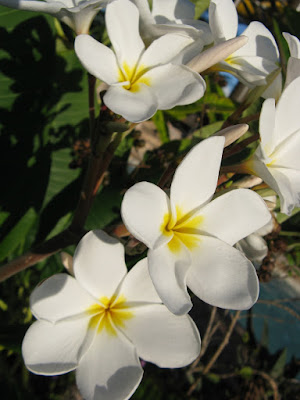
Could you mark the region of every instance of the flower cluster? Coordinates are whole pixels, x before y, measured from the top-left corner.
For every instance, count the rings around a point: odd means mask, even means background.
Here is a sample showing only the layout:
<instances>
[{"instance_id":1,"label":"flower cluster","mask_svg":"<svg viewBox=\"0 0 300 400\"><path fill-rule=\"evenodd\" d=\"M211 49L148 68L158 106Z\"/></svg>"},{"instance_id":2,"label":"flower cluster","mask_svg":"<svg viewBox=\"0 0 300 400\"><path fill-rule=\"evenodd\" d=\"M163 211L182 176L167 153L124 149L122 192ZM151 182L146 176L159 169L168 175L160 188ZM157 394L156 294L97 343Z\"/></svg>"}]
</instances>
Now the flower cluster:
<instances>
[{"instance_id":1,"label":"flower cluster","mask_svg":"<svg viewBox=\"0 0 300 400\"><path fill-rule=\"evenodd\" d=\"M30 299L31 310L36 319L25 335L22 351L26 367L36 374L57 375L76 370L77 385L86 400L126 400L133 394L142 379L141 359L165 368L179 368L187 365L197 358L200 352L200 337L197 327L188 314L193 305L188 289L207 304L226 309L243 310L251 308L259 296L259 285L254 263L259 263L266 254L267 248L262 236L272 229L271 215L264 199L248 188L231 188L224 193L216 192L224 148L245 132L245 125L238 125L218 133L196 144L185 156L175 171L168 196L163 189L149 182L140 182L127 189L121 207L121 215L128 232L148 247L148 254L128 272L124 258L124 246L101 230L86 233L75 250L72 269L74 276L60 273L49 278L34 290ZM289 214L300 205L300 163L298 153L300 142L300 124L298 114L300 99L300 41L289 33L284 34L291 53L287 66L287 76L283 90L281 73L271 82L267 82L270 74L278 71L280 59L276 42L270 31L261 22L252 22L241 37L237 37L238 18L233 0L211 0L209 8L209 23L194 20L194 6L189 0L153 0L151 11L147 0L0 0L0 4L19 9L49 13L69 25L76 32L75 51L80 61L88 72L106 84L103 101L110 110L131 122L139 122L151 118L157 111L194 103L204 95L207 86L199 71L229 71L248 87L264 86L263 95L266 99L262 107L259 124L260 143L252 156L237 167L239 172L258 176L279 195L282 212ZM111 46L106 46L89 35L89 28L99 9L105 9L105 23Z\"/></svg>"}]
</instances>

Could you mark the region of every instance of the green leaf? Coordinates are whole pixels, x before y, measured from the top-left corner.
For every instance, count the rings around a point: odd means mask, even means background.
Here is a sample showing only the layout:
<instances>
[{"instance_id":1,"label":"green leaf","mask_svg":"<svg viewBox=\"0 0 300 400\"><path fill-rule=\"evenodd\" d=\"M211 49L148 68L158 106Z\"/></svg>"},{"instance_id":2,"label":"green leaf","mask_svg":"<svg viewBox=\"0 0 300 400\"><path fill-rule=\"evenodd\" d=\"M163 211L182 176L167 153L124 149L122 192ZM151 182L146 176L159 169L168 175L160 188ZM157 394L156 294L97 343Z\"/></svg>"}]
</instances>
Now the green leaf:
<instances>
[{"instance_id":1,"label":"green leaf","mask_svg":"<svg viewBox=\"0 0 300 400\"><path fill-rule=\"evenodd\" d=\"M211 124L205 126L194 132L194 136L199 138L204 139L210 136L221 129L222 126L224 121L218 121Z\"/></svg>"},{"instance_id":2,"label":"green leaf","mask_svg":"<svg viewBox=\"0 0 300 400\"><path fill-rule=\"evenodd\" d=\"M108 188L103 188L97 196L94 202L90 212L86 221L85 228L89 230L96 229L101 229L112 223L115 219L119 218L119 213L121 202L123 197L118 190L112 188L106 187Z\"/></svg>"},{"instance_id":3,"label":"green leaf","mask_svg":"<svg viewBox=\"0 0 300 400\"><path fill-rule=\"evenodd\" d=\"M192 1L195 5L195 19L199 19L202 14L206 11L209 6L210 0L192 0Z\"/></svg>"},{"instance_id":4,"label":"green leaf","mask_svg":"<svg viewBox=\"0 0 300 400\"><path fill-rule=\"evenodd\" d=\"M161 140L163 142L161 143L166 143L170 141L168 132L168 128L165 119L164 112L159 110L158 110L152 118L155 124Z\"/></svg>"},{"instance_id":5,"label":"green leaf","mask_svg":"<svg viewBox=\"0 0 300 400\"><path fill-rule=\"evenodd\" d=\"M287 350L288 349L284 348L277 359L271 370L270 374L272 378L277 379L281 376L283 375L284 370L287 359Z\"/></svg>"},{"instance_id":6,"label":"green leaf","mask_svg":"<svg viewBox=\"0 0 300 400\"><path fill-rule=\"evenodd\" d=\"M25 243L27 235L37 220L37 215L34 209L30 208L14 227L3 240L0 244L0 261L2 261L17 249L21 252Z\"/></svg>"}]
</instances>

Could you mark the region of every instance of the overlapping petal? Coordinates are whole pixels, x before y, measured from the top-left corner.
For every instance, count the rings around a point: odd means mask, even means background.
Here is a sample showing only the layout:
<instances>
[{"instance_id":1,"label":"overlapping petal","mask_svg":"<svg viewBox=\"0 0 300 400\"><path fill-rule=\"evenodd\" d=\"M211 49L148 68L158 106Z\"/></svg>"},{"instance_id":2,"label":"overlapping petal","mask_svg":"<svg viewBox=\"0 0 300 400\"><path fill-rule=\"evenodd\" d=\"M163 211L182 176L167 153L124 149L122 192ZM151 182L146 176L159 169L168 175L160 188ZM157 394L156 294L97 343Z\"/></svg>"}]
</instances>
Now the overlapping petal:
<instances>
[{"instance_id":1,"label":"overlapping petal","mask_svg":"<svg viewBox=\"0 0 300 400\"><path fill-rule=\"evenodd\" d=\"M129 399L138 386L142 378L143 372L135 348L131 342L118 332L117 336L111 337L105 333L96 336L92 345L81 360L76 372L76 381L79 389L85 399L90 400L124 400Z\"/></svg>"},{"instance_id":2,"label":"overlapping petal","mask_svg":"<svg viewBox=\"0 0 300 400\"><path fill-rule=\"evenodd\" d=\"M183 160L176 171L171 186L170 198L172 204L179 206L183 214L191 211L207 202L212 197L216 187L225 139L222 137L213 137L201 142L193 148Z\"/></svg>"},{"instance_id":3,"label":"overlapping petal","mask_svg":"<svg viewBox=\"0 0 300 400\"><path fill-rule=\"evenodd\" d=\"M279 61L279 51L275 40L271 32L261 23L257 21L253 21L249 25L243 33L243 34L249 38L248 42L242 47L234 53L234 56L238 56L242 57L247 56L258 56L271 61L275 63Z\"/></svg>"},{"instance_id":4,"label":"overlapping petal","mask_svg":"<svg viewBox=\"0 0 300 400\"><path fill-rule=\"evenodd\" d=\"M278 186L277 192L280 198L281 206L281 211L286 214L290 215L294 207L300 207L300 174L298 170L296 170L285 168L274 168L270 170L270 171L275 179Z\"/></svg>"},{"instance_id":5,"label":"overlapping petal","mask_svg":"<svg viewBox=\"0 0 300 400\"><path fill-rule=\"evenodd\" d=\"M130 270L123 283L121 288L122 294L126 299L127 303L136 303L137 305L153 303L161 303L161 300L156 291L151 280L148 269L148 265L147 258L145 258L138 262L135 267Z\"/></svg>"},{"instance_id":6,"label":"overlapping petal","mask_svg":"<svg viewBox=\"0 0 300 400\"><path fill-rule=\"evenodd\" d=\"M95 298L89 295L87 291L82 288L74 278L66 274L56 274L45 281L33 291L30 297L30 307L32 312L36 318L46 320L53 323L63 319L73 317L82 313L95 302Z\"/></svg>"},{"instance_id":7,"label":"overlapping petal","mask_svg":"<svg viewBox=\"0 0 300 400\"><path fill-rule=\"evenodd\" d=\"M155 66L162 65L170 62L185 48L189 45L193 43L193 41L190 37L182 35L177 34L169 33L155 40L151 44L143 54L140 60L140 65L145 65L149 68L153 68Z\"/></svg>"},{"instance_id":8,"label":"overlapping petal","mask_svg":"<svg viewBox=\"0 0 300 400\"><path fill-rule=\"evenodd\" d=\"M276 107L275 128L274 138L276 145L282 142L288 137L292 134L300 129L299 108L300 79L300 77L296 79L286 87L281 96Z\"/></svg>"},{"instance_id":9,"label":"overlapping petal","mask_svg":"<svg viewBox=\"0 0 300 400\"><path fill-rule=\"evenodd\" d=\"M270 155L273 151L275 147L274 139L275 119L275 100L270 98L264 101L261 112L259 123L259 129L261 141L261 145L266 157L267 156Z\"/></svg>"},{"instance_id":10,"label":"overlapping petal","mask_svg":"<svg viewBox=\"0 0 300 400\"><path fill-rule=\"evenodd\" d=\"M274 168L281 167L293 169L300 171L300 159L299 155L300 143L300 126L298 131L297 131L289 137L282 143L277 147L279 148L273 152L272 157L272 163L270 168Z\"/></svg>"},{"instance_id":11,"label":"overlapping petal","mask_svg":"<svg viewBox=\"0 0 300 400\"><path fill-rule=\"evenodd\" d=\"M124 248L118 240L109 236L103 231L98 230L89 232L82 238L77 247L74 256L74 274L81 286L96 298L100 296L106 296L109 298L113 295L119 284L127 272L127 268L124 259Z\"/></svg>"},{"instance_id":12,"label":"overlapping petal","mask_svg":"<svg viewBox=\"0 0 300 400\"><path fill-rule=\"evenodd\" d=\"M105 17L108 34L117 57L120 67L123 67L125 62L130 67L134 67L138 61L145 47L143 42L139 34L139 13L137 8L129 1L120 1L116 2L111 2L107 8Z\"/></svg>"},{"instance_id":13,"label":"overlapping petal","mask_svg":"<svg viewBox=\"0 0 300 400\"><path fill-rule=\"evenodd\" d=\"M169 311L162 305L158 304L135 308L136 318L132 319L128 322L126 333L135 344L139 355L142 359L154 363L163 368L177 368L182 367L190 363L199 355L200 349L200 339L198 331L194 323L188 315L182 316L176 316Z\"/></svg>"},{"instance_id":14,"label":"overlapping petal","mask_svg":"<svg viewBox=\"0 0 300 400\"><path fill-rule=\"evenodd\" d=\"M163 229L164 217L169 214L170 210L169 200L166 194L158 187L151 183L145 182L141 182L136 184L127 191L122 202L121 211L122 218L128 230L139 240L146 244L150 248L154 248L157 243L163 243L168 241L172 238L164 237L163 234Z\"/></svg>"},{"instance_id":15,"label":"overlapping petal","mask_svg":"<svg viewBox=\"0 0 300 400\"><path fill-rule=\"evenodd\" d=\"M186 282L186 277L191 264L191 258L190 254L184 245L179 242L175 253L166 244L154 250L148 250L148 258L149 272L154 285L161 299L170 311L177 315L185 314L191 309L192 305L190 297L187 291Z\"/></svg>"},{"instance_id":16,"label":"overlapping petal","mask_svg":"<svg viewBox=\"0 0 300 400\"><path fill-rule=\"evenodd\" d=\"M177 105L184 105L193 103L203 96L206 88L205 82L202 77L184 66L166 64L152 69L144 75L145 77L150 79L153 84L152 88L158 102L158 108L164 110L170 109Z\"/></svg>"},{"instance_id":17,"label":"overlapping petal","mask_svg":"<svg viewBox=\"0 0 300 400\"><path fill-rule=\"evenodd\" d=\"M290 56L299 59L300 57L300 42L298 38L286 32L283 32L283 35L288 44L290 52Z\"/></svg>"},{"instance_id":18,"label":"overlapping petal","mask_svg":"<svg viewBox=\"0 0 300 400\"><path fill-rule=\"evenodd\" d=\"M22 344L22 354L27 368L34 373L45 375L59 375L74 370L78 365L81 354L81 347L83 344L86 336L89 317L65 321L61 321L55 324L44 321L36 321L27 331Z\"/></svg>"},{"instance_id":19,"label":"overlapping petal","mask_svg":"<svg viewBox=\"0 0 300 400\"><path fill-rule=\"evenodd\" d=\"M157 17L162 16L172 21L176 19L193 19L195 12L195 7L193 3L187 0L163 0L165 1L157 0L153 0L152 7L152 16Z\"/></svg>"},{"instance_id":20,"label":"overlapping petal","mask_svg":"<svg viewBox=\"0 0 300 400\"><path fill-rule=\"evenodd\" d=\"M216 43L222 42L229 39L236 37L238 25L238 17L234 3L230 0L211 0L209 8L209 24Z\"/></svg>"},{"instance_id":21,"label":"overlapping petal","mask_svg":"<svg viewBox=\"0 0 300 400\"><path fill-rule=\"evenodd\" d=\"M122 85L115 86L111 86L106 93L103 98L106 105L109 108L114 112L121 115L129 121L134 122L140 122L148 119L152 117L156 111L158 106L158 102L153 90L146 85L141 83L138 92L132 92L126 89Z\"/></svg>"},{"instance_id":22,"label":"overlapping petal","mask_svg":"<svg viewBox=\"0 0 300 400\"><path fill-rule=\"evenodd\" d=\"M261 197L251 190L245 189L236 189L218 197L200 210L203 220L200 227L201 231L206 234L214 236L231 245L233 245L237 242L260 228L270 221L271 215Z\"/></svg>"},{"instance_id":23,"label":"overlapping petal","mask_svg":"<svg viewBox=\"0 0 300 400\"><path fill-rule=\"evenodd\" d=\"M199 247L192 252L193 262L187 276L187 285L199 298L207 303L221 308L230 309L241 310L250 308L257 301L259 290L259 285L255 269L251 262L239 251L221 240L211 237L205 236L201 236L201 243Z\"/></svg>"},{"instance_id":24,"label":"overlapping petal","mask_svg":"<svg viewBox=\"0 0 300 400\"><path fill-rule=\"evenodd\" d=\"M89 35L78 35L75 40L75 50L78 57L85 68L89 72L94 76L102 80L106 83L110 85L118 82L119 78L119 72L118 66L115 55L112 50L97 41Z\"/></svg>"}]
</instances>

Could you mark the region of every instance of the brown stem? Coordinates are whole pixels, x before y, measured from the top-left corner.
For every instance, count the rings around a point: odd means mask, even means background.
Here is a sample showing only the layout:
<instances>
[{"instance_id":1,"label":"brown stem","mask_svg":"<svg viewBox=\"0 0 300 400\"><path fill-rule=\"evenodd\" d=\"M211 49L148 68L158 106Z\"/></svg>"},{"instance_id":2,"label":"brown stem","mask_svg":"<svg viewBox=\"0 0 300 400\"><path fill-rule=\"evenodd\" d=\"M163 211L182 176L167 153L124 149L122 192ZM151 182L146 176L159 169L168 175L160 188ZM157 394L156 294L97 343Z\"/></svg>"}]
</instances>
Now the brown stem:
<instances>
[{"instance_id":1,"label":"brown stem","mask_svg":"<svg viewBox=\"0 0 300 400\"><path fill-rule=\"evenodd\" d=\"M89 121L90 125L91 139L93 140L94 129L95 125L95 87L96 79L93 75L89 74L88 75L88 92L89 112Z\"/></svg>"},{"instance_id":2,"label":"brown stem","mask_svg":"<svg viewBox=\"0 0 300 400\"><path fill-rule=\"evenodd\" d=\"M261 376L263 378L268 382L271 387L273 391L273 396L274 400L280 400L281 397L280 396L278 389L278 387L274 379L269 375L266 372L257 370L252 370L253 374Z\"/></svg>"},{"instance_id":3,"label":"brown stem","mask_svg":"<svg viewBox=\"0 0 300 400\"><path fill-rule=\"evenodd\" d=\"M68 229L67 229L45 242L35 247L30 251L19 257L13 260L0 268L0 282L1 282L21 271L41 261L54 254L63 248L68 246L72 244L76 244L81 238L85 232L83 231L75 233Z\"/></svg>"},{"instance_id":4,"label":"brown stem","mask_svg":"<svg viewBox=\"0 0 300 400\"><path fill-rule=\"evenodd\" d=\"M250 115L245 117L238 120L239 125L240 124L245 123L247 123L258 120L260 116L260 112L252 115Z\"/></svg>"},{"instance_id":5,"label":"brown stem","mask_svg":"<svg viewBox=\"0 0 300 400\"><path fill-rule=\"evenodd\" d=\"M258 140L259 138L259 134L255 134L251 136L238 143L232 147L230 148L226 148L224 151L223 155L223 159L225 159L231 156L240 152L244 149L250 144Z\"/></svg>"},{"instance_id":6,"label":"brown stem","mask_svg":"<svg viewBox=\"0 0 300 400\"><path fill-rule=\"evenodd\" d=\"M221 128L222 129L229 127L230 125L234 125L244 111L248 108L249 104L246 102L244 102L226 119Z\"/></svg>"}]
</instances>

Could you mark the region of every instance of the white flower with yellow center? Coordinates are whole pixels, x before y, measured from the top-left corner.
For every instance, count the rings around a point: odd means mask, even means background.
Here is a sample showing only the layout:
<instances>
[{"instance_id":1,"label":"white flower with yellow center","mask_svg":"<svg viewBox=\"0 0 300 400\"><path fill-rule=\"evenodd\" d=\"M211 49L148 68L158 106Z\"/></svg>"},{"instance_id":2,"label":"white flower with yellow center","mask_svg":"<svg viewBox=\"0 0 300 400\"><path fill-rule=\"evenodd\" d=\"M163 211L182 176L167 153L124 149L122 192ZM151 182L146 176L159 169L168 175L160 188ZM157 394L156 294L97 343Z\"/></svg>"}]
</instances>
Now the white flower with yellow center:
<instances>
[{"instance_id":1,"label":"white flower with yellow center","mask_svg":"<svg viewBox=\"0 0 300 400\"><path fill-rule=\"evenodd\" d=\"M250 308L257 300L259 288L256 272L251 262L239 251L231 246L266 224L270 218L270 213L260 196L250 190L238 189L223 195L210 202L216 188L225 137L215 137L204 140L190 151L176 170L170 189L170 198L158 187L151 183L145 182L137 183L126 192L122 204L121 210L123 221L130 232L149 247L148 256L149 272L157 291L165 305L176 314L187 313L192 306L187 287L205 302L219 307L239 310Z\"/></svg>"},{"instance_id":2,"label":"white flower with yellow center","mask_svg":"<svg viewBox=\"0 0 300 400\"><path fill-rule=\"evenodd\" d=\"M143 371L138 357L162 367L173 368L185 366L191 362L200 354L200 338L197 328L189 316L176 317L163 305L154 288L148 272L146 259L141 261L127 273L124 257L124 248L119 242L102 231L92 231L85 235L77 247L74 258L74 278L66 274L60 274L52 276L35 289L30 298L32 312L37 319L26 333L22 347L23 356L27 368L34 373L44 375L59 375L76 369L76 379L79 389L85 400L118 400L129 399L141 381Z\"/></svg>"},{"instance_id":3,"label":"white flower with yellow center","mask_svg":"<svg viewBox=\"0 0 300 400\"><path fill-rule=\"evenodd\" d=\"M186 35L168 34L156 40L146 49L139 33L139 12L135 5L128 0L117 0L108 4L105 17L108 34L114 49L115 53L109 48L98 42L89 35L79 35L75 42L75 50L84 67L93 75L110 85L103 99L105 104L114 112L121 115L126 119L132 122L137 122L148 119L159 109L170 109L177 105L191 104L203 96L205 89L205 83L201 76L183 65L176 65L171 62L175 57L194 41Z\"/></svg>"},{"instance_id":4,"label":"white flower with yellow center","mask_svg":"<svg viewBox=\"0 0 300 400\"><path fill-rule=\"evenodd\" d=\"M250 23L242 35L248 37L248 41L245 45L214 67L216 69L228 72L234 75L249 88L253 88L257 85L264 85L267 83L266 79L268 75L279 67L279 51L275 39L269 30L260 22L255 21ZM211 0L209 8L209 23L214 39L215 44L223 42L236 37L238 26L238 16L233 0ZM278 98L282 89L282 79L280 73L275 80L263 94L265 98L271 97Z\"/></svg>"},{"instance_id":5,"label":"white flower with yellow center","mask_svg":"<svg viewBox=\"0 0 300 400\"><path fill-rule=\"evenodd\" d=\"M0 4L9 7L26 11L43 12L51 15L61 20L73 29L77 34L88 33L91 24L94 18L100 9L104 8L109 0L47 0L43 1L31 0L0 0Z\"/></svg>"},{"instance_id":6,"label":"white flower with yellow center","mask_svg":"<svg viewBox=\"0 0 300 400\"><path fill-rule=\"evenodd\" d=\"M299 115L300 93L300 76L291 82L284 90L276 106L274 99L267 99L263 104L259 123L259 127L261 142L254 154L243 166L246 172L259 176L279 195L282 213L290 214L294 207L300 207L300 159L299 155L300 143L300 120Z\"/></svg>"},{"instance_id":7,"label":"white flower with yellow center","mask_svg":"<svg viewBox=\"0 0 300 400\"><path fill-rule=\"evenodd\" d=\"M138 7L140 14L140 25L141 35L144 40L149 43L161 36L168 33L182 33L188 35L196 41L200 39L199 44L202 42L202 47L199 48L199 53L203 46L212 42L212 37L209 26L206 22L194 19L195 11L195 6L190 0L153 0L151 11L147 0L130 0Z\"/></svg>"}]
</instances>

